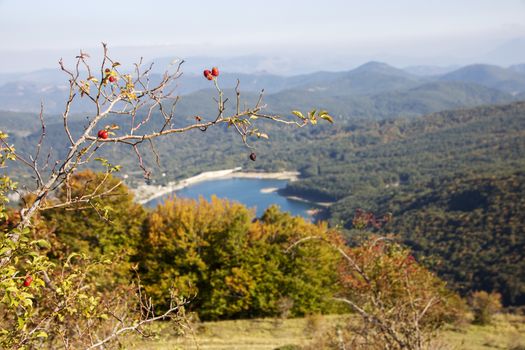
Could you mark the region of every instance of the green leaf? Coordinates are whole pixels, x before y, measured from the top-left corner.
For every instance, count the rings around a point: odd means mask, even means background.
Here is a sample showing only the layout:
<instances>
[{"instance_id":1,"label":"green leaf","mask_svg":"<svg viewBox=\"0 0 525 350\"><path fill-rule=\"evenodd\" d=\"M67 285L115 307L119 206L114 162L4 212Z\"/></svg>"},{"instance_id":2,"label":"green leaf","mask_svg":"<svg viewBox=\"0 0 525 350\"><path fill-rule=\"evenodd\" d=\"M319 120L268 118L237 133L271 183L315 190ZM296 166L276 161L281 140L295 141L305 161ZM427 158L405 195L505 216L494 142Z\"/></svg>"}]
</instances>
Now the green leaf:
<instances>
[{"instance_id":1,"label":"green leaf","mask_svg":"<svg viewBox=\"0 0 525 350\"><path fill-rule=\"evenodd\" d=\"M26 321L24 318L20 317L17 318L18 329L20 330L24 328Z\"/></svg>"},{"instance_id":2,"label":"green leaf","mask_svg":"<svg viewBox=\"0 0 525 350\"><path fill-rule=\"evenodd\" d=\"M72 253L67 257L66 262L64 265L64 267L68 267L69 265L70 260L75 257L78 256L80 256L80 254L74 252Z\"/></svg>"},{"instance_id":3,"label":"green leaf","mask_svg":"<svg viewBox=\"0 0 525 350\"><path fill-rule=\"evenodd\" d=\"M302 119L306 119L303 114L300 111L294 110L291 112L298 117Z\"/></svg>"},{"instance_id":4,"label":"green leaf","mask_svg":"<svg viewBox=\"0 0 525 350\"><path fill-rule=\"evenodd\" d=\"M23 300L23 303L25 307L31 307L33 306L33 302L32 299L26 298L28 299Z\"/></svg>"},{"instance_id":5,"label":"green leaf","mask_svg":"<svg viewBox=\"0 0 525 350\"><path fill-rule=\"evenodd\" d=\"M38 338L48 338L48 334L46 332L42 331L41 331L37 333L36 336Z\"/></svg>"},{"instance_id":6,"label":"green leaf","mask_svg":"<svg viewBox=\"0 0 525 350\"><path fill-rule=\"evenodd\" d=\"M93 160L103 163L101 164L105 166L108 164L108 160L104 158L98 157Z\"/></svg>"},{"instance_id":7,"label":"green leaf","mask_svg":"<svg viewBox=\"0 0 525 350\"><path fill-rule=\"evenodd\" d=\"M322 114L321 113L320 118L326 120L331 123L334 123L334 121L332 117L330 115L326 114Z\"/></svg>"},{"instance_id":8,"label":"green leaf","mask_svg":"<svg viewBox=\"0 0 525 350\"><path fill-rule=\"evenodd\" d=\"M45 239L42 239L34 241L31 243L39 246L43 248L51 248L51 247L50 243L46 240Z\"/></svg>"}]
</instances>

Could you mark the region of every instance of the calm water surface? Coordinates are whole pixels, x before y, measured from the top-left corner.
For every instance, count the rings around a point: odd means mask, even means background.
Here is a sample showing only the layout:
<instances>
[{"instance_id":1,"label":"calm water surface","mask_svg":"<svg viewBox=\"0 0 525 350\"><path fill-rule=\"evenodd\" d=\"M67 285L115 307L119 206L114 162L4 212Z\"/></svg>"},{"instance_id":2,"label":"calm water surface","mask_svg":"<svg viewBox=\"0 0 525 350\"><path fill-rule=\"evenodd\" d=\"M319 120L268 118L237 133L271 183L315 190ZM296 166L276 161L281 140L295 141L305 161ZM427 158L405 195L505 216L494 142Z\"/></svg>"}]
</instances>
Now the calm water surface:
<instances>
[{"instance_id":1,"label":"calm water surface","mask_svg":"<svg viewBox=\"0 0 525 350\"><path fill-rule=\"evenodd\" d=\"M251 208L256 208L257 216L261 216L266 208L274 204L278 205L282 211L286 211L296 216L301 216L312 219L307 212L310 209L315 209L315 206L309 203L288 199L280 195L276 191L265 193L268 189L277 189L284 188L288 180L256 179L233 178L235 179L224 179L204 181L184 188L175 192L177 197L198 199L201 196L209 200L213 194L217 197L237 201ZM172 194L149 201L146 205L152 207L162 202Z\"/></svg>"}]
</instances>

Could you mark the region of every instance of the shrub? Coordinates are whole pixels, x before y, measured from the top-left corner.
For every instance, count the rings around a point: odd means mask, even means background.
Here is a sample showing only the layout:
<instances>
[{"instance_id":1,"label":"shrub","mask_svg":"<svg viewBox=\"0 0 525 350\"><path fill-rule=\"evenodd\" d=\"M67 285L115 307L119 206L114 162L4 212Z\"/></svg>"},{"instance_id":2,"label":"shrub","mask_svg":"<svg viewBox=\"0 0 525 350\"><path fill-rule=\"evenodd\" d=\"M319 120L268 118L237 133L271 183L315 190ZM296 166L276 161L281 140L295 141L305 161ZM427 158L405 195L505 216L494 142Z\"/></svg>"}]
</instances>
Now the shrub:
<instances>
[{"instance_id":1,"label":"shrub","mask_svg":"<svg viewBox=\"0 0 525 350\"><path fill-rule=\"evenodd\" d=\"M485 291L477 291L472 293L469 299L470 305L474 314L474 323L482 325L486 325L491 323L494 315L502 309L501 298L501 294L494 292L489 293Z\"/></svg>"}]
</instances>

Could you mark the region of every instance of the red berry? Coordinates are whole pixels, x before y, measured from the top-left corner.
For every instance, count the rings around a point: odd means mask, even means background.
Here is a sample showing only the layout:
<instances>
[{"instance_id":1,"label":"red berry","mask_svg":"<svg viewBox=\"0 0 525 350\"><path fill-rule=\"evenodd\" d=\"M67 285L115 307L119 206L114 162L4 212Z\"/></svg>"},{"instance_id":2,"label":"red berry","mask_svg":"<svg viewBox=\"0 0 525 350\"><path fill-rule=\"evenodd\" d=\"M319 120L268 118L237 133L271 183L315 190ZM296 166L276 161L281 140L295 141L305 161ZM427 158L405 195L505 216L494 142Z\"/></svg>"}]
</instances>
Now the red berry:
<instances>
[{"instance_id":1,"label":"red berry","mask_svg":"<svg viewBox=\"0 0 525 350\"><path fill-rule=\"evenodd\" d=\"M211 74L215 77L217 77L219 75L219 71L217 67L213 67L211 71Z\"/></svg>"},{"instance_id":2,"label":"red berry","mask_svg":"<svg viewBox=\"0 0 525 350\"><path fill-rule=\"evenodd\" d=\"M213 75L209 74L206 78L209 80L213 80L214 79Z\"/></svg>"},{"instance_id":3,"label":"red berry","mask_svg":"<svg viewBox=\"0 0 525 350\"><path fill-rule=\"evenodd\" d=\"M111 70L108 68L106 68L105 71L105 73L110 73Z\"/></svg>"},{"instance_id":4,"label":"red berry","mask_svg":"<svg viewBox=\"0 0 525 350\"><path fill-rule=\"evenodd\" d=\"M256 159L256 155L253 151L249 156L249 158L253 161L257 160Z\"/></svg>"},{"instance_id":5,"label":"red berry","mask_svg":"<svg viewBox=\"0 0 525 350\"><path fill-rule=\"evenodd\" d=\"M99 130L97 136L99 137L97 138L103 139L107 139L108 137L108 131L103 129L104 130Z\"/></svg>"},{"instance_id":6,"label":"red berry","mask_svg":"<svg viewBox=\"0 0 525 350\"><path fill-rule=\"evenodd\" d=\"M211 75L211 71L207 69L203 72L204 77L208 78L209 75Z\"/></svg>"},{"instance_id":7,"label":"red berry","mask_svg":"<svg viewBox=\"0 0 525 350\"><path fill-rule=\"evenodd\" d=\"M33 280L33 278L32 277L28 275L28 277L27 275L23 283L23 284L25 287L29 287L31 284Z\"/></svg>"},{"instance_id":8,"label":"red berry","mask_svg":"<svg viewBox=\"0 0 525 350\"><path fill-rule=\"evenodd\" d=\"M111 76L107 79L112 83L114 83L116 80L117 79L113 76Z\"/></svg>"}]
</instances>

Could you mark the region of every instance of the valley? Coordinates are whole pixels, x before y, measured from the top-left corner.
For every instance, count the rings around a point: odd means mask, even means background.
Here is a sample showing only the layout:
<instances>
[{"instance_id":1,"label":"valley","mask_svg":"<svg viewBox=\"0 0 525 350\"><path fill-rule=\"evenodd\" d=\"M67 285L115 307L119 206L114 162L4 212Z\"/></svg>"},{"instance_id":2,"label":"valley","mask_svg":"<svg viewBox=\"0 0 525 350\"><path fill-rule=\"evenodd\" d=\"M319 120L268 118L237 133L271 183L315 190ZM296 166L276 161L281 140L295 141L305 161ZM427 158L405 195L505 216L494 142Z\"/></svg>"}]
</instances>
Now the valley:
<instances>
[{"instance_id":1,"label":"valley","mask_svg":"<svg viewBox=\"0 0 525 350\"><path fill-rule=\"evenodd\" d=\"M523 305L525 267L522 263L525 249L523 188L525 164L525 102L514 102L525 90L525 78L513 68L473 65L437 76L417 76L381 63L372 62L345 73L317 73L312 75L277 79L270 76L259 82L269 84L269 91L280 91L265 97L268 111L286 114L297 106L307 108L314 104L326 107L335 117L335 125L322 125L306 130L263 125L271 140L253 140L257 155L256 163L247 158L250 152L227 128L213 128L205 132L193 131L173 138L157 140L155 147L158 154L165 155L157 165L154 154L147 147L143 148L145 166L153 171L149 192L160 186L171 186L178 181L205 172L240 167L245 171L255 173L297 171L300 177L277 191L282 195L315 202L333 202L332 206L316 209L316 217L344 229L349 242L357 241L351 220L356 209L364 209L379 214L392 213L393 221L382 230L395 233L400 241L410 246L421 260L462 293L477 289L501 291L506 305ZM38 118L32 113L0 112L0 126L7 131L13 130L11 141L28 155L39 136ZM200 90L183 96L178 110L181 117L175 122L184 125L196 114L206 117L214 114L210 91ZM126 183L133 188L147 188L133 156L124 148L105 145L100 150L102 157L119 160ZM51 159L64 155L60 119L51 115L47 117L45 148L49 150ZM246 102L257 99L254 89L260 87L248 76ZM80 132L85 122L79 113L70 123L73 133ZM231 86L233 80L226 78L223 85ZM231 96L232 90L226 90L226 96ZM501 270L490 270L496 264ZM116 117L107 122L119 122Z\"/></svg>"}]
</instances>

